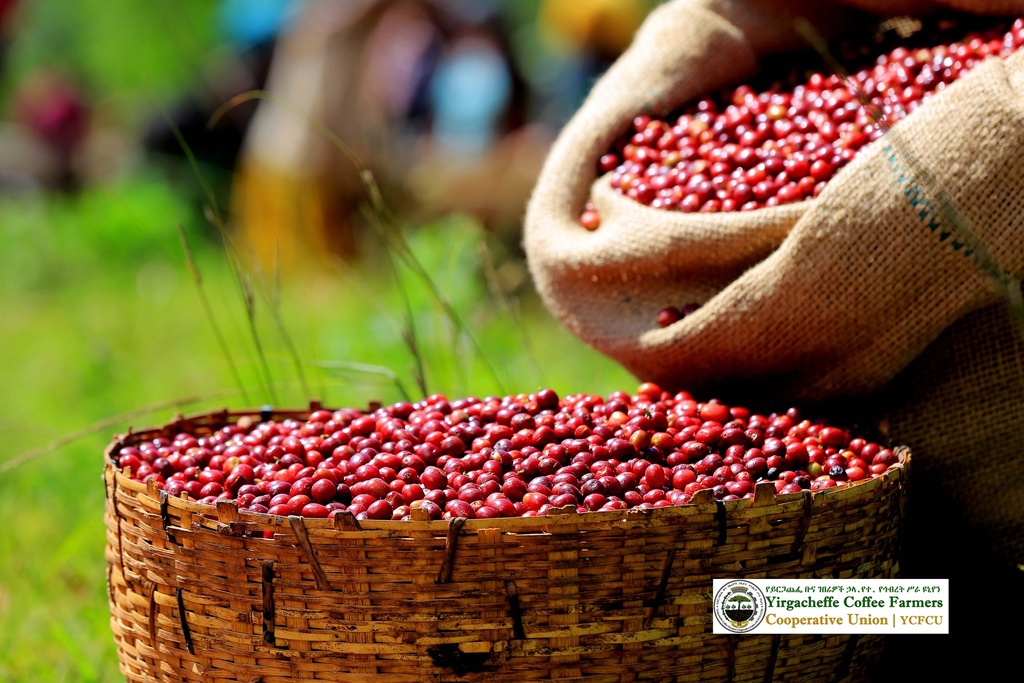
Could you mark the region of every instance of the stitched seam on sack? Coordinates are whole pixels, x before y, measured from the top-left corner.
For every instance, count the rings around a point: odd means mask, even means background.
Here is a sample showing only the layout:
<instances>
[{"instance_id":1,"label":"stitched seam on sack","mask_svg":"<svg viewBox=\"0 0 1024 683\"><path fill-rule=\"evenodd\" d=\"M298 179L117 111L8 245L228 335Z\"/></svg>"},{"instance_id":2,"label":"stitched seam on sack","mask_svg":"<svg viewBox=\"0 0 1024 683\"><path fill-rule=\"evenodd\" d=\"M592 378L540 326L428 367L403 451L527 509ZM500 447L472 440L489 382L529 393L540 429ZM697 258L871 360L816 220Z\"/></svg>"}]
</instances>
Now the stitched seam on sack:
<instances>
[{"instance_id":1,"label":"stitched seam on sack","mask_svg":"<svg viewBox=\"0 0 1024 683\"><path fill-rule=\"evenodd\" d=\"M941 201L936 208L933 201L921 186L919 179L912 174L912 169L902 168L899 155L893 144L889 143L883 149L890 167L903 191L903 195L911 206L920 222L938 237L939 242L949 241L948 245L955 251L966 257L985 275L995 280L1006 289L1012 286L1016 280L1007 270L1002 268L984 248L979 239L963 234L964 230L956 224L958 216L954 216L953 225L943 219ZM949 210L956 212L951 205Z\"/></svg>"}]
</instances>

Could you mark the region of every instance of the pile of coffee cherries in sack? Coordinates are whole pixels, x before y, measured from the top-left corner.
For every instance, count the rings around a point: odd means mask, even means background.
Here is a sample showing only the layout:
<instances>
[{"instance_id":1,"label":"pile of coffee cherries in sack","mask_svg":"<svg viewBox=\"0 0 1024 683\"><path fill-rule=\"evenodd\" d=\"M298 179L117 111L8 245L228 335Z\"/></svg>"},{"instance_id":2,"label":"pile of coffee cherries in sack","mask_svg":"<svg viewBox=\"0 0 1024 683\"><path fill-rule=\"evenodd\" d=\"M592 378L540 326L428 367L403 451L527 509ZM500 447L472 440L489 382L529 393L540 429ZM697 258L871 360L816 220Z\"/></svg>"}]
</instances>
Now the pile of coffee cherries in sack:
<instances>
[{"instance_id":1,"label":"pile of coffee cherries in sack","mask_svg":"<svg viewBox=\"0 0 1024 683\"><path fill-rule=\"evenodd\" d=\"M786 66L766 64L762 81L780 72L784 75L763 85L744 84L696 101L662 120L644 115L634 118L630 132L598 160L599 173L609 173L610 187L636 201L655 208L685 212L721 212L748 211L796 202L817 196L831 179L866 146L945 87L965 75L984 58L1005 58L1024 46L1024 20L996 22L974 18L934 21L906 39L891 33L877 42L840 41L835 52L840 64L867 64L850 70L849 77L825 70L808 71L804 64L817 56L785 57ZM585 229L597 230L601 218L593 203L588 203L579 219ZM989 22L983 29L976 26L981 21Z\"/></svg>"}]
</instances>

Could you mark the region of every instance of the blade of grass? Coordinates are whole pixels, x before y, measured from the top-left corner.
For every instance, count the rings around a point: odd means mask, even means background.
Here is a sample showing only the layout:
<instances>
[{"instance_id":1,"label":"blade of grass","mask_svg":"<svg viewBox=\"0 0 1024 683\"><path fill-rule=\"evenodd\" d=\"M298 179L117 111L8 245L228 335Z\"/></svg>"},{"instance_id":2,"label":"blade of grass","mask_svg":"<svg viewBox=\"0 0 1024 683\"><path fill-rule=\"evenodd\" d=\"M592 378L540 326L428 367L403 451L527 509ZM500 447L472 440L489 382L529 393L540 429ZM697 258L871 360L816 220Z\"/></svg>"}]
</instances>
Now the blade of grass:
<instances>
[{"instance_id":1,"label":"blade of grass","mask_svg":"<svg viewBox=\"0 0 1024 683\"><path fill-rule=\"evenodd\" d=\"M251 306L252 301L247 297L243 280L239 275L242 271L238 266L246 261L241 259L241 252L236 248L228 230L211 184L205 179L194 153L178 127L164 109L160 107L160 112L186 157L196 179L207 197L208 205L205 214L207 219L217 230L225 247L225 252L232 263L232 270L250 321L249 330L264 373L270 372L258 333L258 329L252 322L254 310ZM293 361L293 367L296 371L305 394L310 395L309 386L302 368L302 362L280 314L279 298L268 294L265 286L260 291L265 294L269 309L277 332ZM257 281L262 283L261 271L251 267L249 273L256 273ZM274 383L265 378L265 383L269 392ZM246 260L250 266L258 263L254 258ZM272 400L276 401L271 392Z\"/></svg>"},{"instance_id":2,"label":"blade of grass","mask_svg":"<svg viewBox=\"0 0 1024 683\"><path fill-rule=\"evenodd\" d=\"M426 374L426 366L418 340L416 323L411 300L404 286L391 249L386 249L386 259L390 270L403 304L402 315L402 323L400 323L400 335L413 361L413 374L415 383L424 397L429 395ZM366 216L371 223L379 221L379 216L367 211Z\"/></svg>"},{"instance_id":3,"label":"blade of grass","mask_svg":"<svg viewBox=\"0 0 1024 683\"><path fill-rule=\"evenodd\" d=\"M477 358L481 361L501 392L505 393L504 384L479 342L469 329L449 299L445 296L416 255L399 229L387 221L382 221L381 224L384 229L382 234L387 244L426 287L431 296L457 332L461 334L470 344Z\"/></svg>"},{"instance_id":4,"label":"blade of grass","mask_svg":"<svg viewBox=\"0 0 1024 683\"><path fill-rule=\"evenodd\" d=\"M478 342L452 304L443 294L427 270L418 259L391 217L384 202L373 174L344 142L320 123L301 110L263 91L250 91L228 101L211 116L209 126L214 126L221 116L233 107L253 99L267 99L283 105L302 116L352 162L358 170L369 200L371 223L385 241L393 271L398 272L390 255L395 253L402 261L427 287L432 296L458 333L469 340L476 354L499 387L503 387L503 383ZM417 382L424 394L428 393L425 381L425 365L419 350L408 296L399 280L399 286L406 308L406 325L401 334L416 364Z\"/></svg>"},{"instance_id":5,"label":"blade of grass","mask_svg":"<svg viewBox=\"0 0 1024 683\"><path fill-rule=\"evenodd\" d=\"M266 304L276 331L292 361L292 366L307 397L311 395L308 382L303 369L303 363L297 349L280 312L280 269L275 265L274 278L269 281L258 260L249 250L243 258L243 250L239 248L220 216L215 211L209 211L206 217L220 234L233 269L239 275L236 280L242 288L241 273L247 273L259 285L256 290ZM265 366L266 362L262 355L262 346L259 342L257 329L251 325L251 330L257 350L261 357L261 361Z\"/></svg>"},{"instance_id":6,"label":"blade of grass","mask_svg":"<svg viewBox=\"0 0 1024 683\"><path fill-rule=\"evenodd\" d=\"M316 372L316 382L318 386L320 399L327 404L331 403L328 393L325 381L324 372ZM312 309L310 297L304 298L308 329L315 330L317 322L317 319ZM309 334L307 337L311 345L310 352L313 358L321 356L319 343L319 334Z\"/></svg>"},{"instance_id":7,"label":"blade of grass","mask_svg":"<svg viewBox=\"0 0 1024 683\"><path fill-rule=\"evenodd\" d=\"M157 108L185 156L197 182L202 189L208 202L205 212L206 217L217 227L222 239L227 247L226 232L217 199L211 184L206 180L195 155L180 129L166 110L157 103ZM249 320L249 330L264 373L269 372L262 344L259 338L258 329L254 323L254 311L251 305L251 297L247 297L245 287L236 264L231 263L231 269ZM232 372L240 382L240 378L223 336L214 318L208 301L200 285L201 296L209 319L223 351L226 355ZM186 246L186 251L193 277L198 278L198 271L183 229L179 225L179 231ZM269 392L270 381L265 373L264 380ZM249 399L243 388L244 400L249 404ZM231 259L230 249L225 249L230 263ZM152 101L158 101L153 96Z\"/></svg>"},{"instance_id":8,"label":"blade of grass","mask_svg":"<svg viewBox=\"0 0 1024 683\"><path fill-rule=\"evenodd\" d=\"M107 418L58 438L40 447L20 454L10 459L0 463L0 475L55 451L76 441L95 434L105 429L109 429L137 418L159 411L182 407L217 398L235 395L235 391L229 392L218 392L200 396L195 396L156 403L139 409Z\"/></svg>"},{"instance_id":9,"label":"blade of grass","mask_svg":"<svg viewBox=\"0 0 1024 683\"><path fill-rule=\"evenodd\" d=\"M408 303L403 311L401 320L396 320L391 310L381 310L381 317L387 319L393 327L396 336L402 339L404 345L416 364L420 351L418 346L410 346L417 343L418 337L409 338L412 315L412 307L411 300L404 290L400 290L403 299L407 299ZM368 299L379 294L379 291L373 290L368 286L365 278L352 271L338 269L334 271L337 276L346 280L346 287L359 291L361 296ZM419 370L413 369L414 376L418 371L424 378L414 377L414 381L423 396L429 395L425 381L425 373L426 366L425 359L421 359L418 364ZM400 277L396 264L392 266L392 273L396 279ZM386 251L387 258L393 263L391 252Z\"/></svg>"},{"instance_id":10,"label":"blade of grass","mask_svg":"<svg viewBox=\"0 0 1024 683\"><path fill-rule=\"evenodd\" d=\"M226 341L224 337L203 286L201 275L196 264L190 242L183 227L179 224L178 229L184 250L188 268L196 288L206 316L237 385L244 400L249 403L250 399Z\"/></svg>"},{"instance_id":11,"label":"blade of grass","mask_svg":"<svg viewBox=\"0 0 1024 683\"><path fill-rule=\"evenodd\" d=\"M447 355L447 360L453 375L458 378L459 386L466 387L471 386L472 368L463 360L471 357L466 354L464 349L467 341L466 337L440 312L440 326L448 331L449 337L445 346L452 350ZM438 264L435 279L439 282L450 282L449 278L460 269L460 262L466 250L468 232L456 231L452 236L449 247L445 250L444 261ZM415 254L415 250L410 243L410 250ZM502 376L504 380L508 380L508 374ZM458 393L467 393L463 390Z\"/></svg>"},{"instance_id":12,"label":"blade of grass","mask_svg":"<svg viewBox=\"0 0 1024 683\"><path fill-rule=\"evenodd\" d=\"M251 278L249 274L241 270L235 259L229 257L228 261L241 290L247 320L252 340L255 346L260 363L265 389L271 401L275 404L279 403L272 386L273 380L257 327L256 318L256 305Z\"/></svg>"},{"instance_id":13,"label":"blade of grass","mask_svg":"<svg viewBox=\"0 0 1024 683\"><path fill-rule=\"evenodd\" d=\"M296 373L305 395L310 396L310 389L308 381L303 369L304 364L292 337L285 324L281 313L279 292L280 286L279 275L275 275L274 286L267 286L258 265L254 265L253 270L257 276L256 281L264 286L257 288L263 295L276 331L290 357L292 366Z\"/></svg>"},{"instance_id":14,"label":"blade of grass","mask_svg":"<svg viewBox=\"0 0 1024 683\"><path fill-rule=\"evenodd\" d=\"M234 281L246 312L249 334L263 373L264 388L273 402L278 402L272 390L273 384L263 346L255 320L256 311L251 278L253 270L244 267L239 252L235 247L226 226L220 216L213 208L208 206L203 214L208 221L219 233Z\"/></svg>"},{"instance_id":15,"label":"blade of grass","mask_svg":"<svg viewBox=\"0 0 1024 683\"><path fill-rule=\"evenodd\" d=\"M217 338L221 350L225 355L233 376L245 401L250 402L248 396L227 345L224 336L217 323L202 283L202 278L195 259L191 245L183 226L179 224L177 228L180 240L183 246L186 263L193 281L197 287L204 310ZM138 226L142 227L142 221L116 194L108 191L111 197L121 204L127 216ZM265 368L266 363L261 350L260 357ZM233 273L237 275L232 263Z\"/></svg>"},{"instance_id":16,"label":"blade of grass","mask_svg":"<svg viewBox=\"0 0 1024 683\"><path fill-rule=\"evenodd\" d=\"M384 366L345 361L319 361L314 363L319 367L330 370L346 371L350 373L380 376L392 382L405 401L411 402L412 400L407 390L396 373L390 369Z\"/></svg>"},{"instance_id":17,"label":"blade of grass","mask_svg":"<svg viewBox=\"0 0 1024 683\"><path fill-rule=\"evenodd\" d=\"M195 177L206 197L208 205L213 212L220 216L220 209L211 184L205 179L196 156L179 128L170 115L159 103L156 97L150 96L151 101L155 103L161 116L171 131L176 141L184 154Z\"/></svg>"},{"instance_id":18,"label":"blade of grass","mask_svg":"<svg viewBox=\"0 0 1024 683\"><path fill-rule=\"evenodd\" d=\"M491 298L495 301L505 317L509 320L512 328L517 333L522 350L533 370L537 380L542 385L546 385L541 368L534 351L532 342L519 314L518 300L513 301L501 285L497 270L494 264L493 253L485 238L478 241L478 254L484 276Z\"/></svg>"}]
</instances>

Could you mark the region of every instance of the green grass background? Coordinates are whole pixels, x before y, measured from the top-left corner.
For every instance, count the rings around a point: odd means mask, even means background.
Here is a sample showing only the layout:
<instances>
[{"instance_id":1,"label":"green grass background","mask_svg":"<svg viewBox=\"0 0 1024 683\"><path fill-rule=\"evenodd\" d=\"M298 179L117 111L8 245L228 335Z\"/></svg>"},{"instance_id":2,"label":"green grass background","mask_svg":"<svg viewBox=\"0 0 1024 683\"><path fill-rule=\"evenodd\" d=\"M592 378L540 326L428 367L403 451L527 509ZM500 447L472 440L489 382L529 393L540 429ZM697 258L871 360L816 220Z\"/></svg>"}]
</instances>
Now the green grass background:
<instances>
[{"instance_id":1,"label":"green grass background","mask_svg":"<svg viewBox=\"0 0 1024 683\"><path fill-rule=\"evenodd\" d=\"M413 358L403 339L403 290L409 296L430 390L455 395L532 391L548 385L560 392L610 392L636 383L625 371L580 343L551 319L527 284L510 300L494 299L486 284L478 253L485 243L507 264L522 267L471 220L457 215L407 229L411 247L459 314L480 350L457 329L407 268L394 278L379 253L364 264L284 276L273 292L280 306L257 305L256 326L273 387L268 387L235 278L217 233L203 219L192 198L202 195L196 176L142 165L125 178L69 196L46 194L0 196L0 547L0 681L122 681L110 630L105 581L102 452L116 432L164 423L175 413L266 404L300 406L313 397L337 406L399 400L401 391L387 377L329 367L340 362L368 364L392 371L414 397L419 393L412 379ZM0 97L7 98L20 77L41 65L55 64L76 73L89 87L98 118L128 130L195 83L205 56L215 49L210 1L184 0L175 3L93 0L27 2L0 86ZM244 396L205 313L177 231L180 224L189 237L208 299L246 392ZM303 365L307 391L273 319L276 309ZM505 303L520 313L505 314ZM169 180L186 177L184 186Z\"/></svg>"}]
</instances>

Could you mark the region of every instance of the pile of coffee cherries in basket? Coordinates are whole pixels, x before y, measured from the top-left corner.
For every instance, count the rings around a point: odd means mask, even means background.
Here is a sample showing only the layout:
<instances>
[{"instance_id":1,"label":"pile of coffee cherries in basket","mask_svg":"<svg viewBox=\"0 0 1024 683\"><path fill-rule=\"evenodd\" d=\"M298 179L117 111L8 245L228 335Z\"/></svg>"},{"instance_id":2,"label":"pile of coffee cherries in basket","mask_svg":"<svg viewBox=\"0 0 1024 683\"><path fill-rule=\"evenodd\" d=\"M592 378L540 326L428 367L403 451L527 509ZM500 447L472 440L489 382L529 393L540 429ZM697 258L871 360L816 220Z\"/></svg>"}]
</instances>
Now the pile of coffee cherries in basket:
<instances>
[{"instance_id":1,"label":"pile of coffee cherries in basket","mask_svg":"<svg viewBox=\"0 0 1024 683\"><path fill-rule=\"evenodd\" d=\"M638 202L656 208L686 212L721 212L746 211L796 202L819 195L829 180L864 147L927 100L989 56L1005 58L1024 46L1024 18L970 31L977 19L964 18L958 21L946 20L929 25L907 39L892 35L879 43L842 41L835 56L845 65L869 63L844 77L826 70L807 72L807 59L789 58L789 67L764 66L768 75L781 72L786 75L762 86L743 85L694 102L664 120L641 115L634 119L629 134L598 160L598 171L607 174L612 188ZM600 215L590 202L579 217L582 226L592 231L600 227ZM894 40L902 44L886 50Z\"/></svg>"},{"instance_id":2,"label":"pile of coffee cherries in basket","mask_svg":"<svg viewBox=\"0 0 1024 683\"><path fill-rule=\"evenodd\" d=\"M891 449L852 435L842 428L802 419L796 409L766 416L713 400L701 403L685 392L671 394L644 382L634 395L619 391L606 397L580 394L560 398L549 388L530 394L450 400L438 394L416 403L401 402L366 413L355 409L315 410L305 420L259 421L245 418L204 437L183 433L124 447L114 455L119 468L129 468L134 480L155 480L164 491L211 505L222 499L237 499L238 508L271 514L328 517L345 509L358 519L409 520L414 509L423 508L431 519L525 517L561 512L605 511L684 505L700 490L710 488L716 500L751 498L756 483L770 480L781 494L843 486L882 474L898 460Z\"/></svg>"}]
</instances>

